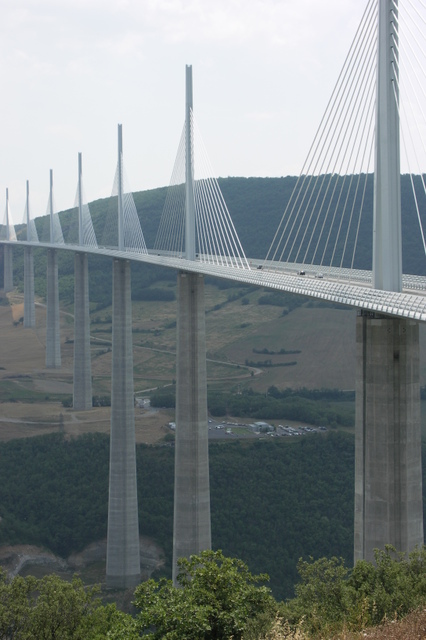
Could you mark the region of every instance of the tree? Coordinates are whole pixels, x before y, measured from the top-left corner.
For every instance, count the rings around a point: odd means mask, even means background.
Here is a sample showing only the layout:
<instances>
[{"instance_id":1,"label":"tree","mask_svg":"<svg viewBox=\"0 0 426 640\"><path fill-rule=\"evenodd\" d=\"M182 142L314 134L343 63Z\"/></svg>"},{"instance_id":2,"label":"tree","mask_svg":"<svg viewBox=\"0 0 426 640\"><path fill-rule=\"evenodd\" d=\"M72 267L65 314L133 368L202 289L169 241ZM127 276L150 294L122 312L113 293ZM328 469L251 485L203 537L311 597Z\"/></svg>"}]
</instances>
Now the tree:
<instances>
[{"instance_id":1,"label":"tree","mask_svg":"<svg viewBox=\"0 0 426 640\"><path fill-rule=\"evenodd\" d=\"M96 587L86 589L81 580L75 577L69 583L54 575L50 575L38 580L32 576L24 577L18 576L8 581L5 571L0 571L0 640L29 640L33 638L40 640L100 640L106 638L110 630L128 628L131 617L118 611L115 605L102 606L101 601L96 596L100 589Z\"/></svg>"},{"instance_id":2,"label":"tree","mask_svg":"<svg viewBox=\"0 0 426 640\"><path fill-rule=\"evenodd\" d=\"M57 638L66 639L91 637L80 632L80 626L88 621L96 609L100 607L100 602L95 596L100 589L96 587L86 590L80 579L74 577L72 582L65 582L53 574L40 579L36 585L38 593L32 609L31 622L32 633L40 640L53 640Z\"/></svg>"},{"instance_id":3,"label":"tree","mask_svg":"<svg viewBox=\"0 0 426 640\"><path fill-rule=\"evenodd\" d=\"M374 563L364 560L358 561L353 569L346 568L343 559L331 558L321 558L315 561L311 558L309 562L300 560L298 567L301 580L295 589L297 597L281 606L281 616L294 627L298 625L306 632L316 637L333 637L344 629L358 631L368 626L381 624L385 620L401 618L413 610L425 605L426 599L426 547L413 551L408 557L403 553L399 553L389 544L382 550L376 549Z\"/></svg>"},{"instance_id":4,"label":"tree","mask_svg":"<svg viewBox=\"0 0 426 640\"><path fill-rule=\"evenodd\" d=\"M384 550L374 550L374 563L363 560L357 562L349 579L349 584L355 592L359 610L363 611L364 618L367 624L377 625L387 618L400 618L426 602L426 547L416 548L407 558L405 554L397 552L391 545L386 545Z\"/></svg>"},{"instance_id":5,"label":"tree","mask_svg":"<svg viewBox=\"0 0 426 640\"><path fill-rule=\"evenodd\" d=\"M170 580L163 579L156 583L153 579L141 584L136 590L134 603L140 610L137 620L141 632L147 633L146 638L153 640L165 639L170 640L216 640L241 639L244 633L257 623L260 625L271 624L277 607L268 587L255 585L268 579L266 575L252 575L249 571L247 565L240 560L226 557L219 551L205 551L201 554L179 559L178 587L173 586Z\"/></svg>"},{"instance_id":6,"label":"tree","mask_svg":"<svg viewBox=\"0 0 426 640\"><path fill-rule=\"evenodd\" d=\"M308 562L300 559L297 567L300 577L300 582L295 586L296 598L282 607L282 614L293 624L298 624L302 619L305 627L312 635L320 635L326 633L332 635L340 630L348 617L351 603L352 590L348 589L347 579L349 571L342 558L333 557L329 559L324 557L314 561L312 556Z\"/></svg>"},{"instance_id":7,"label":"tree","mask_svg":"<svg viewBox=\"0 0 426 640\"><path fill-rule=\"evenodd\" d=\"M23 578L18 576L11 582L7 581L7 573L0 568L0 639L5 640L11 638L18 639L28 637L27 632L30 622L31 609L30 604L30 598L36 582L34 578Z\"/></svg>"}]
</instances>

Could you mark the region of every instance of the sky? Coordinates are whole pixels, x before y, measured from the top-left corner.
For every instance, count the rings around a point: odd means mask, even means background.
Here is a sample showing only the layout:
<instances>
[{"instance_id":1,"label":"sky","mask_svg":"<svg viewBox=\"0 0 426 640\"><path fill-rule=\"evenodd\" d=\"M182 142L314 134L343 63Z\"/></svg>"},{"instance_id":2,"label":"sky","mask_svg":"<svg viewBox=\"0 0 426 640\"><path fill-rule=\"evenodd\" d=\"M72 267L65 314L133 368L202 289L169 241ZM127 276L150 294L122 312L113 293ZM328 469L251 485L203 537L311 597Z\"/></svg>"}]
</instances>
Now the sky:
<instances>
[{"instance_id":1,"label":"sky","mask_svg":"<svg viewBox=\"0 0 426 640\"><path fill-rule=\"evenodd\" d=\"M193 65L194 112L215 176L298 176L364 11L367 0L2 0L0 7L1 94L0 213L4 208L6 187L14 224L24 220L26 179L30 184L31 216L46 214L49 191L49 170L53 170L55 209L60 210L74 206L77 183L78 152L82 153L85 197L88 202L111 194L117 159L117 124L122 123L125 169L132 192L169 185L184 120L185 64Z\"/></svg>"}]
</instances>

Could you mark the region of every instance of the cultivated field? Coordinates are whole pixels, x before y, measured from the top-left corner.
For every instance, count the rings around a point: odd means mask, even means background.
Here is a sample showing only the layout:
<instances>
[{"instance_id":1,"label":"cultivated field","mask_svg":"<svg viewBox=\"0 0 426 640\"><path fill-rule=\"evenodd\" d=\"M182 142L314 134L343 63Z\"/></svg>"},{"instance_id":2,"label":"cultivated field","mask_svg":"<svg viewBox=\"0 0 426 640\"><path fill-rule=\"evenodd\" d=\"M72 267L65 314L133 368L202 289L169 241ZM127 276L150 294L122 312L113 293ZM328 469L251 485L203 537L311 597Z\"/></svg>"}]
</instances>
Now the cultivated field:
<instances>
[{"instance_id":1,"label":"cultivated field","mask_svg":"<svg viewBox=\"0 0 426 640\"><path fill-rule=\"evenodd\" d=\"M248 387L265 392L271 384L281 388L292 387L353 389L355 385L355 310L322 307L308 301L284 316L282 307L258 304L258 299L264 292L257 290L220 289L212 285L206 285L206 317L208 370L209 386L237 390ZM36 329L25 329L20 321L23 315L22 295L12 293L0 303L0 440L38 435L61 429L70 436L90 431L109 432L109 407L95 408L87 412L75 412L62 406L62 399L72 394L73 349L73 323L72 308L61 312L61 340L62 366L60 370L45 369L46 310L42 302L36 305ZM151 389L172 384L175 376L175 338L176 302L154 302L133 303L134 381L135 395L144 397ZM111 382L111 308L92 313L91 335L93 388L94 395L109 395ZM137 441L151 443L163 438L168 431L165 426L173 417L173 412L137 409L135 417ZM426 366L425 331L421 326L421 384L426 382ZM274 366L261 366L268 359Z\"/></svg>"}]
</instances>

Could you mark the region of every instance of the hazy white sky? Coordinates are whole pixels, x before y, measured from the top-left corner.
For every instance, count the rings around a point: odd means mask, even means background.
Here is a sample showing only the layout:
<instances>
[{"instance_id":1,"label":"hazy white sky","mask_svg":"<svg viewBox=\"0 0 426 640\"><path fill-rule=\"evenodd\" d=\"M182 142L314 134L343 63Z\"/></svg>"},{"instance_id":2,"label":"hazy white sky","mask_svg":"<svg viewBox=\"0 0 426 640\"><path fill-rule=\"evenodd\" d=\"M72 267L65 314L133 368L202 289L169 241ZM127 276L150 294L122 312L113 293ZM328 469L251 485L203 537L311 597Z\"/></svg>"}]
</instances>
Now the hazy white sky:
<instances>
[{"instance_id":1,"label":"hazy white sky","mask_svg":"<svg viewBox=\"0 0 426 640\"><path fill-rule=\"evenodd\" d=\"M0 212L4 210L2 195L8 186L13 222L22 222L25 203L25 181L29 179L33 216L46 213L49 185L49 170L53 168L55 203L58 210L73 206L77 183L77 153L82 151L85 192L88 201L110 195L116 166L117 124L123 124L124 162L132 191L168 185L183 124L185 64L193 65L194 111L216 176L277 176L298 174L365 8L367 0L2 0L0 4L1 97Z\"/></svg>"}]
</instances>

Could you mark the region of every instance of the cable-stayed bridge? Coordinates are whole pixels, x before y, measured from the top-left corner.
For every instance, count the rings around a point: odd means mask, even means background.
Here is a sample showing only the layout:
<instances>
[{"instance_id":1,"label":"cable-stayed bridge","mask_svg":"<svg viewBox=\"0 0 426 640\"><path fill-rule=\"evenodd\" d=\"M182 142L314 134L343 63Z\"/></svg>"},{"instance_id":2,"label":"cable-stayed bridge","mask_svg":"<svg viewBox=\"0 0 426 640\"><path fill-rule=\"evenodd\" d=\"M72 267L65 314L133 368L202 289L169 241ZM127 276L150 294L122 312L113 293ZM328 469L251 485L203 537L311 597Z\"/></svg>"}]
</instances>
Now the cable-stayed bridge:
<instances>
[{"instance_id":1,"label":"cable-stayed bridge","mask_svg":"<svg viewBox=\"0 0 426 640\"><path fill-rule=\"evenodd\" d=\"M420 133L425 133L424 52L422 45L426 7L419 1L369 0L361 23L305 163L276 232L271 230L271 246L263 261L247 258L204 150L194 118L191 66L186 69L185 123L154 247L148 249L134 201L125 179L121 125L118 132L118 158L113 190L117 211L105 215L105 227L98 239L83 192L81 154L78 163L78 188L69 241L64 238L59 214L55 212L51 171L48 210L43 227L31 217L28 182L25 226L16 232L11 220L7 191L5 217L0 236L4 252L4 290L13 289L13 246L25 247L24 327L34 327L34 247L45 248L48 254L46 367L61 367L57 251L67 250L75 252L75 309L74 408L82 410L92 406L89 323L88 254L106 255L113 259L113 329L110 486L108 530L107 580L111 586L125 586L138 582L139 560L134 432L130 260L168 267L178 272L174 572L177 558L211 547L207 433L207 387L205 353L204 275L320 298L358 308L357 335L356 500L355 527L355 558L371 558L374 548L389 543L406 552L423 541L420 447L418 323L426 321L426 277L402 273L401 217L405 212L400 189L401 159L410 164L411 197L425 254L423 224L426 213L426 186L422 170L426 160ZM372 269L359 266L359 228L368 214L371 218ZM370 194L368 177L373 173L375 182ZM405 129L413 121L416 129Z\"/></svg>"}]
</instances>

